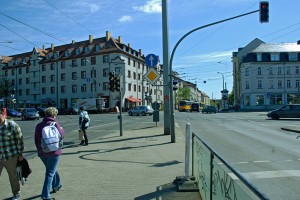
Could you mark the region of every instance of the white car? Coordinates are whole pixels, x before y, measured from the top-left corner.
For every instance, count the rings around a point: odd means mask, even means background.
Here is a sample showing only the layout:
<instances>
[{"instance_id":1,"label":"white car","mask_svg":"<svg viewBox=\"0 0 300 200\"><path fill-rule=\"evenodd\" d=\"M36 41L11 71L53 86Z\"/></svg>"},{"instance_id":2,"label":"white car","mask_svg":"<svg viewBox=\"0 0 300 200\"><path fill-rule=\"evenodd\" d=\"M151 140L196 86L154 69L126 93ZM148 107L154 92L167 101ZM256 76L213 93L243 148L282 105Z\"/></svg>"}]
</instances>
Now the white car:
<instances>
[{"instance_id":1,"label":"white car","mask_svg":"<svg viewBox=\"0 0 300 200\"><path fill-rule=\"evenodd\" d=\"M130 116L137 115L137 116L141 115L146 116L147 114L151 116L152 115L154 111L151 106L146 106L147 105L143 106L138 106L134 108L129 110L128 113Z\"/></svg>"}]
</instances>

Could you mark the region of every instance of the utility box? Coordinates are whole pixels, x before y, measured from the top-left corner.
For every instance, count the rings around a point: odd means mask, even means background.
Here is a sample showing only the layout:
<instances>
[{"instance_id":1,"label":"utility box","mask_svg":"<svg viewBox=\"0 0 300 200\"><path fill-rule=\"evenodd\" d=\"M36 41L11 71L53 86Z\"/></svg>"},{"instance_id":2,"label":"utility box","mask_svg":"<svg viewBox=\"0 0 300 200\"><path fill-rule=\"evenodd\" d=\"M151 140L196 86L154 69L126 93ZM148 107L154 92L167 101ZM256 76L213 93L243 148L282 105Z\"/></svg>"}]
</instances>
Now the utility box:
<instances>
[{"instance_id":1,"label":"utility box","mask_svg":"<svg viewBox=\"0 0 300 200\"><path fill-rule=\"evenodd\" d=\"M154 110L153 117L153 122L159 122L159 110Z\"/></svg>"}]
</instances>

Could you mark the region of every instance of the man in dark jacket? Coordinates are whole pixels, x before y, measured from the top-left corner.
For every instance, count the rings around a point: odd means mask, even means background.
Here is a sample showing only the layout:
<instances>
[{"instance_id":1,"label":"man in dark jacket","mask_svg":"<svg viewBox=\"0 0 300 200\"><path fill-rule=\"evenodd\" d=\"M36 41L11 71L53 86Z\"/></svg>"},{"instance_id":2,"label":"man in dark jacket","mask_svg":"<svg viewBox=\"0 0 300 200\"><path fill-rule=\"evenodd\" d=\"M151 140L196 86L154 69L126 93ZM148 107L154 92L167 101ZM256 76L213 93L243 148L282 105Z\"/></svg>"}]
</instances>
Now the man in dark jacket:
<instances>
[{"instance_id":1,"label":"man in dark jacket","mask_svg":"<svg viewBox=\"0 0 300 200\"><path fill-rule=\"evenodd\" d=\"M56 122L57 113L58 115L58 111L55 107L50 107L45 110L45 116L42 122L37 125L35 131L35 144L37 149L38 155L42 161L46 168L45 178L41 196L41 198L45 200L49 200L51 199L50 192L51 186L52 188L54 193L58 191L62 186L61 184L59 175L56 169L59 162L59 158L62 153L62 150L60 149L51 152L45 153L42 148L42 131L45 126L49 125L53 122L55 122L55 126L56 126L62 138L64 138L64 131L57 121Z\"/></svg>"}]
</instances>

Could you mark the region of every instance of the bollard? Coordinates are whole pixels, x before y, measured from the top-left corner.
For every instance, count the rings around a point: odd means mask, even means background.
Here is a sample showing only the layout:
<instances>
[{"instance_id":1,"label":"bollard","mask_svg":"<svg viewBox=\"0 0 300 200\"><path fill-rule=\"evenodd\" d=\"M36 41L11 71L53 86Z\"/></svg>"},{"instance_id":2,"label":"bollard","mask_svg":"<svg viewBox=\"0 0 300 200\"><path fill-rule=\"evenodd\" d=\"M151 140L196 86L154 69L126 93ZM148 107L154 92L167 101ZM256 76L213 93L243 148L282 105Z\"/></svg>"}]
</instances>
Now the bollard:
<instances>
[{"instance_id":1,"label":"bollard","mask_svg":"<svg viewBox=\"0 0 300 200\"><path fill-rule=\"evenodd\" d=\"M190 129L191 123L190 125L189 121L187 121L186 126L186 140L185 155L185 176L188 177L189 177L189 169L190 153Z\"/></svg>"}]
</instances>

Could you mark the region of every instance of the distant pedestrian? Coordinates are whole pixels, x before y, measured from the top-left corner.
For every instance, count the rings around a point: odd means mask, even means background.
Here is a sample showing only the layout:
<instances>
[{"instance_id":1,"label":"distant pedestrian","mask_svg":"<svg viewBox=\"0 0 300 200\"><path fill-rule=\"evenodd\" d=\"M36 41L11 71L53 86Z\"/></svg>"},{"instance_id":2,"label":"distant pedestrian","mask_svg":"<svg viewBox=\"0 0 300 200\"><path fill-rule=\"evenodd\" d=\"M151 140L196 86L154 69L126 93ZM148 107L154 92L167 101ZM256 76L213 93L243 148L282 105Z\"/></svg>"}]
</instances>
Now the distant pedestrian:
<instances>
[{"instance_id":1,"label":"distant pedestrian","mask_svg":"<svg viewBox=\"0 0 300 200\"><path fill-rule=\"evenodd\" d=\"M90 124L90 119L87 111L85 111L83 107L80 107L79 110L79 125L80 131L82 131L84 135L84 140L81 141L80 145L87 146L88 144L88 139L86 131Z\"/></svg>"},{"instance_id":2,"label":"distant pedestrian","mask_svg":"<svg viewBox=\"0 0 300 200\"><path fill-rule=\"evenodd\" d=\"M58 112L57 108L52 107L50 107L45 110L45 116L43 120L43 121L38 124L37 125L35 131L35 144L37 149L38 155L45 166L46 170L44 182L42 191L41 198L45 200L51 200L50 190L52 186L53 193L55 193L59 190L61 189L62 185L60 179L59 173L57 171L57 166L59 162L60 155L62 154L62 150L60 149L51 152L45 153L42 148L42 132L44 127L47 126L53 122L55 122L55 125L61 135L62 138L64 138L64 131L56 119Z\"/></svg>"},{"instance_id":3,"label":"distant pedestrian","mask_svg":"<svg viewBox=\"0 0 300 200\"><path fill-rule=\"evenodd\" d=\"M1 107L0 112L0 176L2 171L3 167L5 168L8 174L13 195L12 200L18 200L20 197L20 186L19 177L16 176L16 172L17 162L24 160L22 155L24 148L23 138L21 130L18 124L12 120L8 120L4 114L4 111Z\"/></svg>"}]
</instances>

